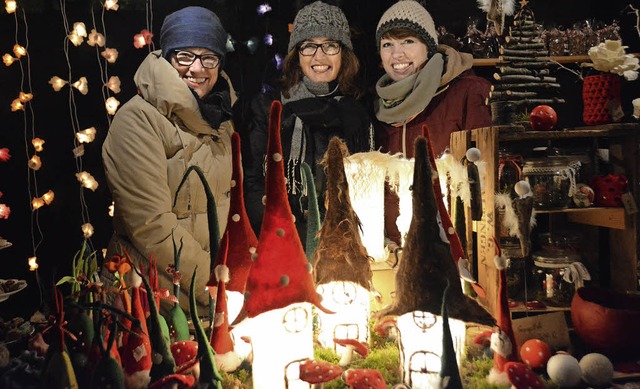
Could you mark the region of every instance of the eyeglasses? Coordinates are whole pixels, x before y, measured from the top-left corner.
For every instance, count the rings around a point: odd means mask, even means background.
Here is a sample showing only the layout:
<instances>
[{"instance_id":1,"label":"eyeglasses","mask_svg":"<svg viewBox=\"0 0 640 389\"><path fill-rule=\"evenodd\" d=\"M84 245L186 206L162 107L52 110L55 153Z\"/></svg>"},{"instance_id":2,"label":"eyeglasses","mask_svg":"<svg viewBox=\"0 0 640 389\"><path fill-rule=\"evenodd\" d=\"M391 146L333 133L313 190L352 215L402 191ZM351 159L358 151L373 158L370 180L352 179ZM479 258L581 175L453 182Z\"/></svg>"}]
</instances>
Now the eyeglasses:
<instances>
[{"instance_id":1,"label":"eyeglasses","mask_svg":"<svg viewBox=\"0 0 640 389\"><path fill-rule=\"evenodd\" d=\"M306 56L312 56L316 54L318 48L320 47L323 53L327 55L337 55L341 50L341 43L334 41L328 41L320 44L312 43L304 43L300 46L298 50L301 55Z\"/></svg>"},{"instance_id":2,"label":"eyeglasses","mask_svg":"<svg viewBox=\"0 0 640 389\"><path fill-rule=\"evenodd\" d=\"M188 51L180 50L176 50L174 55L177 63L182 66L190 66L194 63L196 59L199 59L201 63L204 68L211 69L216 68L219 64L220 60L218 56L213 54L196 54Z\"/></svg>"}]
</instances>

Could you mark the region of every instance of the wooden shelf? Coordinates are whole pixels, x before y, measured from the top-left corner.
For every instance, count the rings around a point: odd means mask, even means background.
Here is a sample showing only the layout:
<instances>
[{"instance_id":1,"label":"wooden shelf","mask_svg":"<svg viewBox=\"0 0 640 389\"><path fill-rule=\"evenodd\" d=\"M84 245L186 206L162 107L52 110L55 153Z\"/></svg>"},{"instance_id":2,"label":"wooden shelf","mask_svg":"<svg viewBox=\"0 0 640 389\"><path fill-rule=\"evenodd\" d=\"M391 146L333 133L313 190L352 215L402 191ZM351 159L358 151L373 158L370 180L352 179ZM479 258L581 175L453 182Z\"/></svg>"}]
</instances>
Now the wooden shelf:
<instances>
[{"instance_id":1,"label":"wooden shelf","mask_svg":"<svg viewBox=\"0 0 640 389\"><path fill-rule=\"evenodd\" d=\"M547 57L552 61L554 61L563 64L574 63L591 62L591 61L588 55L584 55L580 56L557 56ZM474 58L473 62L473 66L497 66L499 58Z\"/></svg>"},{"instance_id":2,"label":"wooden shelf","mask_svg":"<svg viewBox=\"0 0 640 389\"><path fill-rule=\"evenodd\" d=\"M541 313L562 312L566 312L571 310L571 308L569 307L548 307L541 309L531 309L527 308L524 306L520 306L518 307L510 308L510 312L513 313Z\"/></svg>"},{"instance_id":3,"label":"wooden shelf","mask_svg":"<svg viewBox=\"0 0 640 389\"><path fill-rule=\"evenodd\" d=\"M589 225L623 230L627 228L627 220L624 208L604 207L590 207L588 208L572 208L556 210L535 210L537 214L561 213L566 214L568 219L570 222Z\"/></svg>"},{"instance_id":4,"label":"wooden shelf","mask_svg":"<svg viewBox=\"0 0 640 389\"><path fill-rule=\"evenodd\" d=\"M508 126L494 126L498 131L499 142L535 140L551 140L566 139L589 138L603 138L620 137L634 135L640 135L640 125L633 123L616 123L597 126L577 127L558 130L546 131L524 131L523 127L518 125ZM477 141L478 129L472 131L472 141Z\"/></svg>"}]
</instances>

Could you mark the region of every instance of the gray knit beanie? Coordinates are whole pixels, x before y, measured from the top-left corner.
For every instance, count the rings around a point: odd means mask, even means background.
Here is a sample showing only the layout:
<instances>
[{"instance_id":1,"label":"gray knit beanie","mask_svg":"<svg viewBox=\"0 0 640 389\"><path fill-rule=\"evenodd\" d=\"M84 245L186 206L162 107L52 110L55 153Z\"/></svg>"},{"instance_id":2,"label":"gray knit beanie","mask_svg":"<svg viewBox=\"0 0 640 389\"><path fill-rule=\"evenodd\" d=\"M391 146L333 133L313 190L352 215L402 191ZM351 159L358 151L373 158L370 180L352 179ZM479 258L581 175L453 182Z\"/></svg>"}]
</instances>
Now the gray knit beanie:
<instances>
[{"instance_id":1,"label":"gray knit beanie","mask_svg":"<svg viewBox=\"0 0 640 389\"><path fill-rule=\"evenodd\" d=\"M290 37L288 48L289 52L295 48L299 43L307 39L324 37L341 42L346 47L353 49L352 43L350 37L349 25L345 15L339 7L325 3L321 1L316 1L300 9L294 20L293 27Z\"/></svg>"},{"instance_id":2,"label":"gray knit beanie","mask_svg":"<svg viewBox=\"0 0 640 389\"><path fill-rule=\"evenodd\" d=\"M162 56L167 59L173 50L188 48L204 48L210 50L219 56L222 64L226 53L226 44L228 36L216 14L206 8L195 6L190 6L179 10L168 15L164 20L161 28L160 37L160 44L162 51Z\"/></svg>"},{"instance_id":3,"label":"gray knit beanie","mask_svg":"<svg viewBox=\"0 0 640 389\"><path fill-rule=\"evenodd\" d=\"M388 9L382 16L378 24L376 31L376 43L379 51L382 36L391 30L399 28L406 28L413 31L426 42L428 48L429 58L437 52L438 37L433 19L427 10L415 0L400 0Z\"/></svg>"}]
</instances>

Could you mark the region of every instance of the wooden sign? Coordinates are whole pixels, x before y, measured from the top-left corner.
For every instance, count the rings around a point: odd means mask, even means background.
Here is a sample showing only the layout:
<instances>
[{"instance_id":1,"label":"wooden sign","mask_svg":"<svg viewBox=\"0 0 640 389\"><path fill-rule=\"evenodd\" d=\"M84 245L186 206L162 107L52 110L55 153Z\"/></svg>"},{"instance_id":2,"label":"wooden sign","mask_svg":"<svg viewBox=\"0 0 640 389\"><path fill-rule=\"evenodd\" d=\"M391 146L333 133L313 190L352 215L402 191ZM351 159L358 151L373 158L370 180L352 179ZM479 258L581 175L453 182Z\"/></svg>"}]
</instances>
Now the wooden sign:
<instances>
[{"instance_id":1,"label":"wooden sign","mask_svg":"<svg viewBox=\"0 0 640 389\"><path fill-rule=\"evenodd\" d=\"M555 312L553 313L545 314L521 318L512 320L512 326L514 333L515 339L519 349L524 342L530 339L539 339L547 343L552 349L559 350L568 350L570 346L570 341L567 323L563 312Z\"/></svg>"}]
</instances>

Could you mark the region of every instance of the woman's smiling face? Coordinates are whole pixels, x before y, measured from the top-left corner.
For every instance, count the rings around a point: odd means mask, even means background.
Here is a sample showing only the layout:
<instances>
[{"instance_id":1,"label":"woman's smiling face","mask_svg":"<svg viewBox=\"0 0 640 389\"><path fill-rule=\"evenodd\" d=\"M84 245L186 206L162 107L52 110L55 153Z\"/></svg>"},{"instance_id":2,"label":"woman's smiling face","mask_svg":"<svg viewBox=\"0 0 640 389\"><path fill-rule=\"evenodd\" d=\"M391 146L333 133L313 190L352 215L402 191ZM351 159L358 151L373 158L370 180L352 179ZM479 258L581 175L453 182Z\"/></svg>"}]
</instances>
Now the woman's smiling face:
<instances>
[{"instance_id":1,"label":"woman's smiling face","mask_svg":"<svg viewBox=\"0 0 640 389\"><path fill-rule=\"evenodd\" d=\"M304 75L313 82L320 83L326 83L331 82L337 79L341 67L342 57L342 52L339 48L337 54L329 55L325 53L320 45L327 42L333 42L339 45L340 44L327 38L312 38L301 43L301 48L310 43L319 45L313 55L303 55L300 49L298 56L301 69Z\"/></svg>"},{"instance_id":2,"label":"woman's smiling face","mask_svg":"<svg viewBox=\"0 0 640 389\"><path fill-rule=\"evenodd\" d=\"M383 37L380 43L380 54L384 70L392 80L399 81L406 78L422 69L428 58L428 47L417 38L413 37L407 37L398 39L390 37L385 38Z\"/></svg>"},{"instance_id":3,"label":"woman's smiling face","mask_svg":"<svg viewBox=\"0 0 640 389\"><path fill-rule=\"evenodd\" d=\"M217 64L215 68L206 68L204 67L200 58L196 58L191 65L186 66L181 65L177 62L176 55L171 55L171 64L178 72L181 78L189 88L193 90L197 94L200 99L203 99L213 88L217 81L219 74L219 67ZM183 50L198 55L213 55L214 53L207 49L201 48L190 48Z\"/></svg>"}]
</instances>

